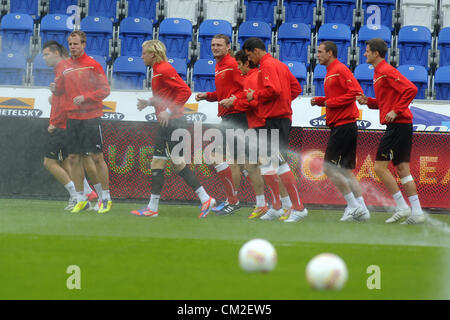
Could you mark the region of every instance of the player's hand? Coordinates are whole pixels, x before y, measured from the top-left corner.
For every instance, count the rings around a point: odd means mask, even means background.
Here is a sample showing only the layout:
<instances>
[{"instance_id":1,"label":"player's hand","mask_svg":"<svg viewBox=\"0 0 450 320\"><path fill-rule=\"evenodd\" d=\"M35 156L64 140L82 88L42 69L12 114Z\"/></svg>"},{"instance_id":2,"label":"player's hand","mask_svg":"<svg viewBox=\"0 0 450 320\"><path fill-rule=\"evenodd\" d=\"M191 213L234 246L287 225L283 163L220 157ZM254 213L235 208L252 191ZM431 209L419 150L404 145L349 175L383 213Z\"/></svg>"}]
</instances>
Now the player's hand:
<instances>
[{"instance_id":1,"label":"player's hand","mask_svg":"<svg viewBox=\"0 0 450 320\"><path fill-rule=\"evenodd\" d=\"M357 103L364 105L362 104L367 104L368 102L368 97L363 94L361 95L356 97L356 100L359 102Z\"/></svg>"},{"instance_id":2,"label":"player's hand","mask_svg":"<svg viewBox=\"0 0 450 320\"><path fill-rule=\"evenodd\" d=\"M166 127L168 124L168 123L170 116L168 112L166 111L162 111L158 116L158 120L160 124L162 127Z\"/></svg>"},{"instance_id":3,"label":"player's hand","mask_svg":"<svg viewBox=\"0 0 450 320\"><path fill-rule=\"evenodd\" d=\"M56 89L56 83L52 82L51 84L50 82L49 88L52 93L55 93Z\"/></svg>"},{"instance_id":4,"label":"player's hand","mask_svg":"<svg viewBox=\"0 0 450 320\"><path fill-rule=\"evenodd\" d=\"M138 99L137 105L137 109L140 111L141 111L148 106L152 105L150 104L149 100L143 99Z\"/></svg>"},{"instance_id":5,"label":"player's hand","mask_svg":"<svg viewBox=\"0 0 450 320\"><path fill-rule=\"evenodd\" d=\"M199 93L195 96L195 100L198 101L205 100L207 98L207 94L205 93Z\"/></svg>"},{"instance_id":6,"label":"player's hand","mask_svg":"<svg viewBox=\"0 0 450 320\"><path fill-rule=\"evenodd\" d=\"M76 105L81 105L85 100L84 96L78 96L73 99L73 103Z\"/></svg>"},{"instance_id":7,"label":"player's hand","mask_svg":"<svg viewBox=\"0 0 450 320\"><path fill-rule=\"evenodd\" d=\"M247 91L247 101L250 102L253 100L253 95L255 91L256 90L254 90L250 88Z\"/></svg>"},{"instance_id":8,"label":"player's hand","mask_svg":"<svg viewBox=\"0 0 450 320\"><path fill-rule=\"evenodd\" d=\"M393 122L397 116L397 113L392 110L391 112L390 110L390 112L386 114L385 119L388 123Z\"/></svg>"},{"instance_id":9,"label":"player's hand","mask_svg":"<svg viewBox=\"0 0 450 320\"><path fill-rule=\"evenodd\" d=\"M56 126L50 124L48 128L48 132L51 133L52 133L56 130Z\"/></svg>"},{"instance_id":10,"label":"player's hand","mask_svg":"<svg viewBox=\"0 0 450 320\"><path fill-rule=\"evenodd\" d=\"M226 99L221 100L219 103L221 105L225 108L229 108L233 106L234 101L236 98L233 94L232 96Z\"/></svg>"},{"instance_id":11,"label":"player's hand","mask_svg":"<svg viewBox=\"0 0 450 320\"><path fill-rule=\"evenodd\" d=\"M315 106L316 104L315 98L313 98L315 97L311 98L310 102L311 106Z\"/></svg>"}]
</instances>

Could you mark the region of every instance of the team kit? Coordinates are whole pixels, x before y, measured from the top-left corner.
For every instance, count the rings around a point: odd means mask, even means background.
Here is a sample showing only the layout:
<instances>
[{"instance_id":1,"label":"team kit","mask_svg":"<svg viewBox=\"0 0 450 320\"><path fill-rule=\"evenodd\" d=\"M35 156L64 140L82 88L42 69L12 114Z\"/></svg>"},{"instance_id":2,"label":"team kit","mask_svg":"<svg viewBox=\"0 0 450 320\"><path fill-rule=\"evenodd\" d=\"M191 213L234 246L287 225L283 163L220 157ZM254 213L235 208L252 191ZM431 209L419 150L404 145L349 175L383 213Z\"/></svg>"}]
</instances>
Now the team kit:
<instances>
[{"instance_id":1,"label":"team kit","mask_svg":"<svg viewBox=\"0 0 450 320\"><path fill-rule=\"evenodd\" d=\"M292 124L291 102L302 93L301 85L286 65L267 52L264 42L258 38L248 38L239 51L232 53L230 40L226 35L218 34L211 39L211 50L215 60L215 91L196 93L195 100L216 103L221 122L218 128L222 138L214 147L203 151L208 163L213 165L226 194L226 201L219 203L207 193L192 170L187 166L178 140L172 138L176 130L190 128L184 113L184 106L192 94L191 89L168 61L165 44L158 40L147 40L142 45L142 61L152 69L151 98L137 100L137 109L141 111L148 107L154 107L158 126L151 165L151 194L148 206L130 212L139 217L157 217L159 213L159 201L164 182L165 168L170 160L175 171L197 195L201 203L199 218L205 218L212 212L219 216L229 216L241 210L237 191L244 173L249 179L256 195L256 204L247 219L276 220L288 223L301 221L308 216L308 211L302 202L296 179L287 162L288 143ZM422 224L425 220L409 165L412 145L412 114L408 107L417 94L417 87L397 70L385 61L387 46L383 39L375 38L366 42L365 58L374 68L374 86L375 98L365 96L361 87L348 67L338 60L337 45L331 41L323 41L316 49L317 61L327 69L324 81L325 96L311 98L311 107L326 107L326 124L331 130L324 158L323 171L341 193L347 204L339 221L366 221L371 218L359 184L352 171L355 167L358 129L356 123L359 113L356 102L379 110L380 123L387 126L378 146L374 170L395 201L395 210L385 223ZM54 68L55 79L50 85L50 96L51 111L43 166L66 188L70 196L66 210L76 213L86 210L94 210L101 214L109 212L112 207L109 183L109 169L103 157L101 123L103 101L110 93L109 83L101 65L85 53L86 35L81 31L74 31L68 37L67 47L55 41L49 41L43 45L43 57L47 65ZM395 177L387 167L392 162L410 204L406 202ZM246 134L228 134L234 131Z\"/></svg>"}]
</instances>

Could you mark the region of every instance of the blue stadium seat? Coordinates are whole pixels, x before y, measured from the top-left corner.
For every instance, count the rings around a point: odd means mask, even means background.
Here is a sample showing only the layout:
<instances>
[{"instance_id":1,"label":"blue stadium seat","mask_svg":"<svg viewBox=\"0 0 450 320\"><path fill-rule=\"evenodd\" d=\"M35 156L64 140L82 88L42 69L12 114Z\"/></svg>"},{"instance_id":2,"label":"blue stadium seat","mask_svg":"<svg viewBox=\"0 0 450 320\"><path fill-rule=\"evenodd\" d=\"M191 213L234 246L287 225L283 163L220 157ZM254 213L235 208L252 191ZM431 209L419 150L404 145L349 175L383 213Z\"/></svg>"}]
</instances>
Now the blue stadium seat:
<instances>
[{"instance_id":1,"label":"blue stadium seat","mask_svg":"<svg viewBox=\"0 0 450 320\"><path fill-rule=\"evenodd\" d=\"M435 75L434 82L436 97L437 100L450 100L450 66L445 66L443 67L439 67L436 71Z\"/></svg>"},{"instance_id":2,"label":"blue stadium seat","mask_svg":"<svg viewBox=\"0 0 450 320\"><path fill-rule=\"evenodd\" d=\"M400 29L398 36L399 65L405 65L409 64L416 65L420 65L428 68L428 62L429 52L431 48L431 34L430 30L426 27L422 26L405 26Z\"/></svg>"},{"instance_id":3,"label":"blue stadium seat","mask_svg":"<svg viewBox=\"0 0 450 320\"><path fill-rule=\"evenodd\" d=\"M78 5L78 0L49 0L49 13L52 14L63 14L72 15L72 11L67 12L69 7L73 5Z\"/></svg>"},{"instance_id":4,"label":"blue stadium seat","mask_svg":"<svg viewBox=\"0 0 450 320\"><path fill-rule=\"evenodd\" d=\"M119 6L120 0L85 0L87 9L87 15L91 15L108 17L114 23L118 21L120 11Z\"/></svg>"},{"instance_id":5,"label":"blue stadium seat","mask_svg":"<svg viewBox=\"0 0 450 320\"><path fill-rule=\"evenodd\" d=\"M374 25L378 26L382 25L388 27L392 32L393 28L393 10L395 10L396 4L396 0L362 0L362 6L364 18L363 25Z\"/></svg>"},{"instance_id":6,"label":"blue stadium seat","mask_svg":"<svg viewBox=\"0 0 450 320\"><path fill-rule=\"evenodd\" d=\"M211 92L215 91L215 60L204 59L200 59L195 62L193 70L193 77L194 91L199 92Z\"/></svg>"},{"instance_id":7,"label":"blue stadium seat","mask_svg":"<svg viewBox=\"0 0 450 320\"><path fill-rule=\"evenodd\" d=\"M1 42L2 48L0 49L4 52L12 52L21 53L27 57L31 55L32 45L32 40L34 24L32 17L26 14L18 13L16 14L9 14L5 15L1 21L0 28L0 32Z\"/></svg>"},{"instance_id":8,"label":"blue stadium seat","mask_svg":"<svg viewBox=\"0 0 450 320\"><path fill-rule=\"evenodd\" d=\"M226 35L230 38L230 42L232 42L232 27L231 23L225 20L204 20L200 25L198 33L198 44L197 53L199 56L199 58L206 59L212 59L213 55L211 51L211 41L214 35L218 34L222 34Z\"/></svg>"},{"instance_id":9,"label":"blue stadium seat","mask_svg":"<svg viewBox=\"0 0 450 320\"><path fill-rule=\"evenodd\" d=\"M40 17L40 10L41 0L10 0L9 3L9 8L8 13L22 13L30 15L34 20L38 20Z\"/></svg>"},{"instance_id":10,"label":"blue stadium seat","mask_svg":"<svg viewBox=\"0 0 450 320\"><path fill-rule=\"evenodd\" d=\"M311 28L314 24L314 11L316 7L316 0L283 0L284 10L284 22L293 22L298 23L300 22L306 24Z\"/></svg>"},{"instance_id":11,"label":"blue stadium seat","mask_svg":"<svg viewBox=\"0 0 450 320\"><path fill-rule=\"evenodd\" d=\"M20 86L25 83L27 63L24 55L16 53L0 52L0 85L11 85Z\"/></svg>"},{"instance_id":12,"label":"blue stadium seat","mask_svg":"<svg viewBox=\"0 0 450 320\"><path fill-rule=\"evenodd\" d=\"M303 95L305 91L307 82L307 71L306 66L304 63L296 61L281 61L284 63L288 66L291 72L299 82L301 86L302 90L301 95Z\"/></svg>"},{"instance_id":13,"label":"blue stadium seat","mask_svg":"<svg viewBox=\"0 0 450 320\"><path fill-rule=\"evenodd\" d=\"M126 89L130 90L135 89L140 90L144 89L144 81L146 78L147 72L147 68L140 57L134 56L120 56L116 58L113 64L113 89Z\"/></svg>"},{"instance_id":14,"label":"blue stadium seat","mask_svg":"<svg viewBox=\"0 0 450 320\"><path fill-rule=\"evenodd\" d=\"M92 55L99 55L109 60L112 53L112 49L113 27L111 20L106 17L88 16L81 21L80 29L86 33L86 38L87 38L85 50L87 54Z\"/></svg>"},{"instance_id":15,"label":"blue stadium seat","mask_svg":"<svg viewBox=\"0 0 450 320\"><path fill-rule=\"evenodd\" d=\"M323 65L317 64L314 69L313 76L313 83L315 90L314 92L315 96L323 96L325 95L324 90L324 84L323 86L324 79L326 75L326 67Z\"/></svg>"},{"instance_id":16,"label":"blue stadium seat","mask_svg":"<svg viewBox=\"0 0 450 320\"><path fill-rule=\"evenodd\" d=\"M92 58L98 62L102 66L103 70L105 73L106 75L107 71L107 65L106 60L103 56L97 55L88 55Z\"/></svg>"},{"instance_id":17,"label":"blue stadium seat","mask_svg":"<svg viewBox=\"0 0 450 320\"><path fill-rule=\"evenodd\" d=\"M324 18L324 23L343 24L348 25L346 26L353 27L353 22L354 11L356 8L356 1L352 0L323 0Z\"/></svg>"},{"instance_id":18,"label":"blue stadium seat","mask_svg":"<svg viewBox=\"0 0 450 320\"><path fill-rule=\"evenodd\" d=\"M48 67L42 56L42 53L40 53L35 56L32 66L32 73L31 84L34 86L44 86L48 87L50 83L54 81L54 71L53 67Z\"/></svg>"},{"instance_id":19,"label":"blue stadium seat","mask_svg":"<svg viewBox=\"0 0 450 320\"><path fill-rule=\"evenodd\" d=\"M72 30L68 28L67 24L68 16L66 15L52 14L48 14L42 18L40 26L40 37L39 42L42 47L46 42L50 40L54 40L67 47L67 39Z\"/></svg>"},{"instance_id":20,"label":"blue stadium seat","mask_svg":"<svg viewBox=\"0 0 450 320\"><path fill-rule=\"evenodd\" d=\"M439 65L442 66L446 66L450 65L450 27L447 27L440 30L438 38L438 43L437 47L439 51Z\"/></svg>"},{"instance_id":21,"label":"blue stadium seat","mask_svg":"<svg viewBox=\"0 0 450 320\"><path fill-rule=\"evenodd\" d=\"M141 56L142 52L142 43L153 38L153 25L151 21L145 18L131 17L127 17L121 21L120 25L119 40L120 55L131 56Z\"/></svg>"},{"instance_id":22,"label":"blue stadium seat","mask_svg":"<svg viewBox=\"0 0 450 320\"><path fill-rule=\"evenodd\" d=\"M270 27L267 23L263 22L248 21L244 21L239 27L238 40L241 49L243 44L249 37L257 37L262 39L266 46L266 51L270 51L272 32Z\"/></svg>"},{"instance_id":23,"label":"blue stadium seat","mask_svg":"<svg viewBox=\"0 0 450 320\"><path fill-rule=\"evenodd\" d=\"M373 65L364 63L363 63L356 66L354 73L355 78L357 79L362 88L364 93L366 96L374 98L375 96L373 85L374 69Z\"/></svg>"},{"instance_id":24,"label":"blue stadium seat","mask_svg":"<svg viewBox=\"0 0 450 320\"><path fill-rule=\"evenodd\" d=\"M160 0L125 0L125 17L140 17L148 19L154 24L158 23L159 6Z\"/></svg>"},{"instance_id":25,"label":"blue stadium seat","mask_svg":"<svg viewBox=\"0 0 450 320\"><path fill-rule=\"evenodd\" d=\"M301 23L297 23L287 22L280 25L278 32L278 37L277 42L279 47L277 51L279 54L279 59L282 61L296 60L304 63L308 65L309 63L309 48L311 40L311 31L308 25Z\"/></svg>"},{"instance_id":26,"label":"blue stadium seat","mask_svg":"<svg viewBox=\"0 0 450 320\"><path fill-rule=\"evenodd\" d=\"M274 25L274 17L274 12L277 6L277 0L244 0L244 9L245 17L244 15L246 21L254 21L265 22L270 26Z\"/></svg>"},{"instance_id":27,"label":"blue stadium seat","mask_svg":"<svg viewBox=\"0 0 450 320\"><path fill-rule=\"evenodd\" d=\"M328 40L335 42L338 50L338 59L343 63L349 65L349 59L348 52L351 45L351 32L350 28L346 25L342 24L335 24L327 23L329 24L324 24L319 28L318 35L318 46L322 42Z\"/></svg>"},{"instance_id":28,"label":"blue stadium seat","mask_svg":"<svg viewBox=\"0 0 450 320\"><path fill-rule=\"evenodd\" d=\"M167 60L176 70L177 72L184 81L186 81L187 77L187 66L186 62L183 59L171 58Z\"/></svg>"},{"instance_id":29,"label":"blue stadium seat","mask_svg":"<svg viewBox=\"0 0 450 320\"><path fill-rule=\"evenodd\" d=\"M166 18L161 22L159 32L159 40L164 43L167 49L167 56L171 58L179 58L183 59L189 64L191 54L192 36L192 24L189 20L180 18Z\"/></svg>"},{"instance_id":30,"label":"blue stadium seat","mask_svg":"<svg viewBox=\"0 0 450 320\"><path fill-rule=\"evenodd\" d=\"M418 89L418 92L415 99L426 99L427 95L428 85L428 73L424 66L417 65L401 65L396 69L409 80L415 84Z\"/></svg>"},{"instance_id":31,"label":"blue stadium seat","mask_svg":"<svg viewBox=\"0 0 450 320\"><path fill-rule=\"evenodd\" d=\"M365 42L373 38L380 38L384 40L387 44L389 49L391 46L391 38L392 38L390 29L384 25L378 26L374 25L370 26L365 25L360 28L358 35L358 39L357 57L359 57L359 61L356 63L365 63L366 59L364 56L366 46ZM389 53L387 53L386 58L388 60ZM359 50L359 56L358 54Z\"/></svg>"}]
</instances>

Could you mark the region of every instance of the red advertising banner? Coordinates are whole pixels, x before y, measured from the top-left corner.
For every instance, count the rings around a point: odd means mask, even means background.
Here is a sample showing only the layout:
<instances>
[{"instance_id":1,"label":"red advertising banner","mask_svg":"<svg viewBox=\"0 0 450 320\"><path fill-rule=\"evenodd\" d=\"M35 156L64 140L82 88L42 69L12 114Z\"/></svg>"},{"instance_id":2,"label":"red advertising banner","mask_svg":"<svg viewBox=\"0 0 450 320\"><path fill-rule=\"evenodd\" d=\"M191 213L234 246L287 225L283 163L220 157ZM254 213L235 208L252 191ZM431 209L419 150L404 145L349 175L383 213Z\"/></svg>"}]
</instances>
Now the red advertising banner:
<instances>
[{"instance_id":1,"label":"red advertising banner","mask_svg":"<svg viewBox=\"0 0 450 320\"><path fill-rule=\"evenodd\" d=\"M156 123L130 122L105 122L102 127L103 133L105 159L110 170L110 187L113 198L132 199L148 199L151 191L151 173L150 166L157 127ZM344 205L345 201L333 184L322 172L323 158L330 130L293 128L290 138L290 147L288 162L297 180L302 199L305 204L326 205ZM421 133L415 132L413 136L413 146L410 167L418 189L420 201L424 208L433 208L450 209L450 150L449 146L450 134L444 133ZM357 162L354 172L362 187L366 204L370 206L394 206L394 201L374 172L375 154L383 131L360 131L358 137ZM161 196L163 200L198 200L195 194L174 171L170 164L166 169L165 183ZM194 165L189 165L208 192L218 200L225 200L224 189L212 166L204 164ZM256 197L247 178L243 178L239 190L240 202L254 202ZM212 126L203 125L204 130Z\"/></svg>"}]
</instances>

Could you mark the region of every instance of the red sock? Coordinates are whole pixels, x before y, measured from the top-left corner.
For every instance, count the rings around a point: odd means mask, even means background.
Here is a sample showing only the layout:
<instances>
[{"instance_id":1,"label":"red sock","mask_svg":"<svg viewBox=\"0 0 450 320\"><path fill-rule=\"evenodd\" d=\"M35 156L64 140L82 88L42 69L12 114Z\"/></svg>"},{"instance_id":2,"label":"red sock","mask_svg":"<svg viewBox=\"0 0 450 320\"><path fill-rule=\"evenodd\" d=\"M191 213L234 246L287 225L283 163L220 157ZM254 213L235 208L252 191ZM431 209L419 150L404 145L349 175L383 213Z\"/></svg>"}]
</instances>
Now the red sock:
<instances>
[{"instance_id":1,"label":"red sock","mask_svg":"<svg viewBox=\"0 0 450 320\"><path fill-rule=\"evenodd\" d=\"M289 170L279 176L290 197L293 207L294 210L301 211L305 208L304 207L300 199L300 196L298 190L296 181L292 171Z\"/></svg>"},{"instance_id":2,"label":"red sock","mask_svg":"<svg viewBox=\"0 0 450 320\"><path fill-rule=\"evenodd\" d=\"M219 177L222 181L225 188L225 192L227 197L228 202L231 204L236 204L238 201L236 194L235 196L235 191L233 183L231 167L228 167L220 171L216 171Z\"/></svg>"},{"instance_id":3,"label":"red sock","mask_svg":"<svg viewBox=\"0 0 450 320\"><path fill-rule=\"evenodd\" d=\"M264 180L270 191L270 195L272 204L272 206L275 210L279 210L281 207L280 195L279 188L279 180L277 175L275 174L265 174L267 175L263 175Z\"/></svg>"}]
</instances>

